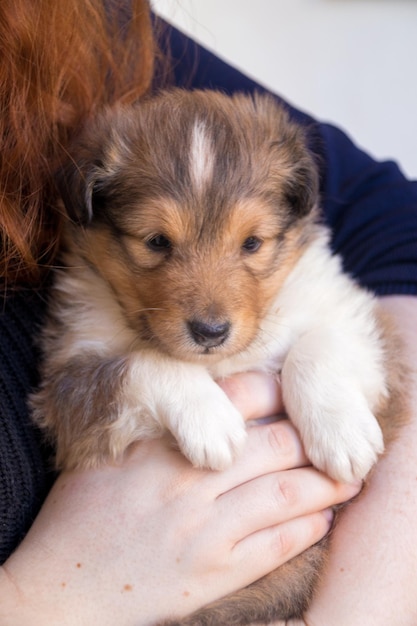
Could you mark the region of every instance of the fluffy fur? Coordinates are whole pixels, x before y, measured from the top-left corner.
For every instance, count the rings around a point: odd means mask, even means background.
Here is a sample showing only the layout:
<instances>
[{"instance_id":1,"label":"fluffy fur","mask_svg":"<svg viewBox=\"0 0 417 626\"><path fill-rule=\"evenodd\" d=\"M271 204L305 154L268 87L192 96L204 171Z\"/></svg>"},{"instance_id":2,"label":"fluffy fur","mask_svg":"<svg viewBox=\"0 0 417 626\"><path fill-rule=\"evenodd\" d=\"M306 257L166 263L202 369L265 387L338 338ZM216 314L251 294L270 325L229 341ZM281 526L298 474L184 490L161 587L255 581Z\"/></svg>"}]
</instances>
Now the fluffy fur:
<instances>
[{"instance_id":1,"label":"fluffy fur","mask_svg":"<svg viewBox=\"0 0 417 626\"><path fill-rule=\"evenodd\" d=\"M196 466L221 469L230 464L246 440L244 420L213 379L250 369L280 374L286 410L300 433L307 455L315 466L342 482L365 478L402 418L400 377L385 322L381 320L375 300L342 272L340 259L330 253L328 231L319 221L318 174L302 128L290 121L286 112L271 97L225 96L218 93L173 90L133 107L120 107L105 112L86 130L73 152L74 162L62 176L62 191L69 217L63 261L66 268L57 272L49 319L43 335L45 358L42 387L33 398L34 417L56 442L58 468L77 468L117 462L132 442L171 431L184 455ZM300 616L307 605L326 554L324 541L250 587L182 621L187 626L239 625Z\"/></svg>"}]
</instances>

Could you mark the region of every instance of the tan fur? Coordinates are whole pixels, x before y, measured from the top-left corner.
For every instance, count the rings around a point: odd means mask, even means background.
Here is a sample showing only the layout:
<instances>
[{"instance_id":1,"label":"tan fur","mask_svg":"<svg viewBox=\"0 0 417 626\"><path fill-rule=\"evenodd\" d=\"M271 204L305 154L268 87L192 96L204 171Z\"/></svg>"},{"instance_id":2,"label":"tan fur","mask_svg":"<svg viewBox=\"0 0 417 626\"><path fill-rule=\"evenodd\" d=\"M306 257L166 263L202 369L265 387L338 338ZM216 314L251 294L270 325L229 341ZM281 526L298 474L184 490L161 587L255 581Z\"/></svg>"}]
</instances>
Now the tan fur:
<instances>
[{"instance_id":1,"label":"tan fur","mask_svg":"<svg viewBox=\"0 0 417 626\"><path fill-rule=\"evenodd\" d=\"M211 379L253 367L278 373L282 369L284 392L297 369L285 368L290 352L295 363L301 355L290 351L298 336L309 338L314 353L316 327L329 325L336 341L347 332L366 344L365 356L372 370L363 392L389 443L406 418L404 390L406 375L401 365L400 350L385 318L377 318L377 305L342 274L338 260L327 249L327 232L319 220L317 167L306 145L306 135L272 98L236 96L232 99L214 92L185 93L179 90L162 94L136 107L111 109L96 120L74 149L74 164L63 174L62 193L69 214L63 258L66 269L58 273L43 341L45 356L42 386L32 400L35 421L45 429L57 447L57 466L63 468L89 467L119 461L127 447L135 440L158 436L168 427L186 456L197 465L223 468L241 448L245 435L241 417ZM183 626L238 626L300 616L308 605L327 556L327 538L265 578L177 623ZM362 465L351 462L330 465L335 477L361 476L380 452L377 423L370 412L371 427L364 440ZM226 328L224 337L217 342L199 335L201 324L212 329ZM341 450L350 454L349 431L340 419ZM314 421L302 436L311 439L309 453L317 453ZM332 280L337 281L340 296L332 296ZM298 320L286 319L288 311L295 311ZM311 307L312 327L304 327ZM307 379L315 373L308 369L300 375ZM311 275L297 277L301 266ZM327 453L320 468L327 471ZM341 330L332 326L341 318ZM311 263L304 261L311 250ZM293 396L297 402L298 381Z\"/></svg>"},{"instance_id":2,"label":"tan fur","mask_svg":"<svg viewBox=\"0 0 417 626\"><path fill-rule=\"evenodd\" d=\"M150 333L156 345L171 355L189 360L192 356L189 344L184 345L182 325L184 319L210 316L220 319L231 319L236 329L233 343L227 347L230 354L242 351L253 339L258 329L260 319L264 316L279 288L301 254L308 240L306 229L311 228L311 216L285 234L279 259L279 266L271 271L275 255L273 238L280 234L281 227L271 209L253 201L245 206L232 207L227 220L216 235L216 247L198 237L198 226L192 224L192 211L179 212L174 203L161 200L156 211L152 212L153 207L141 206L141 224L149 224L148 232L164 232L178 250L178 259L169 266L155 259L155 254L148 250L141 239L144 233L133 225L128 227L132 235L121 240L111 241L106 230L96 230L83 241L85 257L97 268L113 290L132 326L140 334ZM240 254L241 243L252 233L259 233L264 243L259 254L245 257ZM141 272L140 281L125 259L131 259L136 266L153 272ZM178 337L173 332L173 328L178 328Z\"/></svg>"}]
</instances>

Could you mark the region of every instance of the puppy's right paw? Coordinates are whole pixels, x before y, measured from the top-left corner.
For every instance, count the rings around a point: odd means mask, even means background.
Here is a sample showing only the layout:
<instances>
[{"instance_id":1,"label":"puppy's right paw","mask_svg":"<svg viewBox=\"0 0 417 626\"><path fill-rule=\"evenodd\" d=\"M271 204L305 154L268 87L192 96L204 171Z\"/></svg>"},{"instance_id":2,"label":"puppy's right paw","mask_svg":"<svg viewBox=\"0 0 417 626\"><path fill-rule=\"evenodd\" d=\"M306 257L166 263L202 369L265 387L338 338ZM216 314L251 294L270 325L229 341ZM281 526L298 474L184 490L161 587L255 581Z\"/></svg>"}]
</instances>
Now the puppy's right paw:
<instances>
[{"instance_id":1,"label":"puppy's right paw","mask_svg":"<svg viewBox=\"0 0 417 626\"><path fill-rule=\"evenodd\" d=\"M199 395L197 403L190 400L182 407L181 414L177 414L176 427L171 429L176 438L182 452L192 463L196 467L220 470L230 466L244 445L247 435L243 418L221 389L214 382L205 393Z\"/></svg>"}]
</instances>

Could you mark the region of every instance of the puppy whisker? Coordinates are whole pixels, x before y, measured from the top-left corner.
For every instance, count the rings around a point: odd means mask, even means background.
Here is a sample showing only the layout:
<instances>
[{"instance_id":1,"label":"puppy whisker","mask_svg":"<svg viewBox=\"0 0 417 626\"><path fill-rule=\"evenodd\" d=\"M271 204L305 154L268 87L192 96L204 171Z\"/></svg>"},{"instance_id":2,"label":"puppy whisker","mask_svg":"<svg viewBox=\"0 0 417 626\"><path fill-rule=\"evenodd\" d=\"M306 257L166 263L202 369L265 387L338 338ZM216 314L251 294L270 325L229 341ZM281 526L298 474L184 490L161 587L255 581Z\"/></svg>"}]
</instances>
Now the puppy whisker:
<instances>
[{"instance_id":1,"label":"puppy whisker","mask_svg":"<svg viewBox=\"0 0 417 626\"><path fill-rule=\"evenodd\" d=\"M147 312L152 311L162 311L166 310L160 307L143 307L145 308L134 309L133 308L132 313L138 315L138 314Z\"/></svg>"}]
</instances>

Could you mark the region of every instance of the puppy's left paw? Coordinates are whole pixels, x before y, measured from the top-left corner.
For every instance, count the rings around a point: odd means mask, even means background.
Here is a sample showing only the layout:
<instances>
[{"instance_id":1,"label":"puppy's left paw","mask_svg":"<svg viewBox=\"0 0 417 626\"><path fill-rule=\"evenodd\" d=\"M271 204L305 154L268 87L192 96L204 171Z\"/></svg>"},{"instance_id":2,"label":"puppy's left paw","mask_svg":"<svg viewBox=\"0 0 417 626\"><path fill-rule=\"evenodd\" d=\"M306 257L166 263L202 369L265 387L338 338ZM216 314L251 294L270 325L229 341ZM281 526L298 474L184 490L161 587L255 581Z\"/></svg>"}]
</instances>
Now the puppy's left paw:
<instances>
[{"instance_id":1,"label":"puppy's left paw","mask_svg":"<svg viewBox=\"0 0 417 626\"><path fill-rule=\"evenodd\" d=\"M365 361L364 367L355 370L358 344L354 344L349 354L348 336L327 328L318 328L302 336L291 349L283 366L281 374L284 403L289 415L299 430L307 456L316 467L341 482L354 482L365 477L377 460L384 448L382 431L371 409L370 396L374 404L378 389L381 394L384 389L384 378L371 360ZM373 380L372 395L359 372L364 372L363 376Z\"/></svg>"},{"instance_id":2,"label":"puppy's left paw","mask_svg":"<svg viewBox=\"0 0 417 626\"><path fill-rule=\"evenodd\" d=\"M384 449L383 435L377 420L366 406L355 411L338 410L336 414L328 415L324 412L319 425L315 428L308 429L303 439L307 455L315 467L323 471L336 480L348 483L364 479L373 466Z\"/></svg>"}]
</instances>

